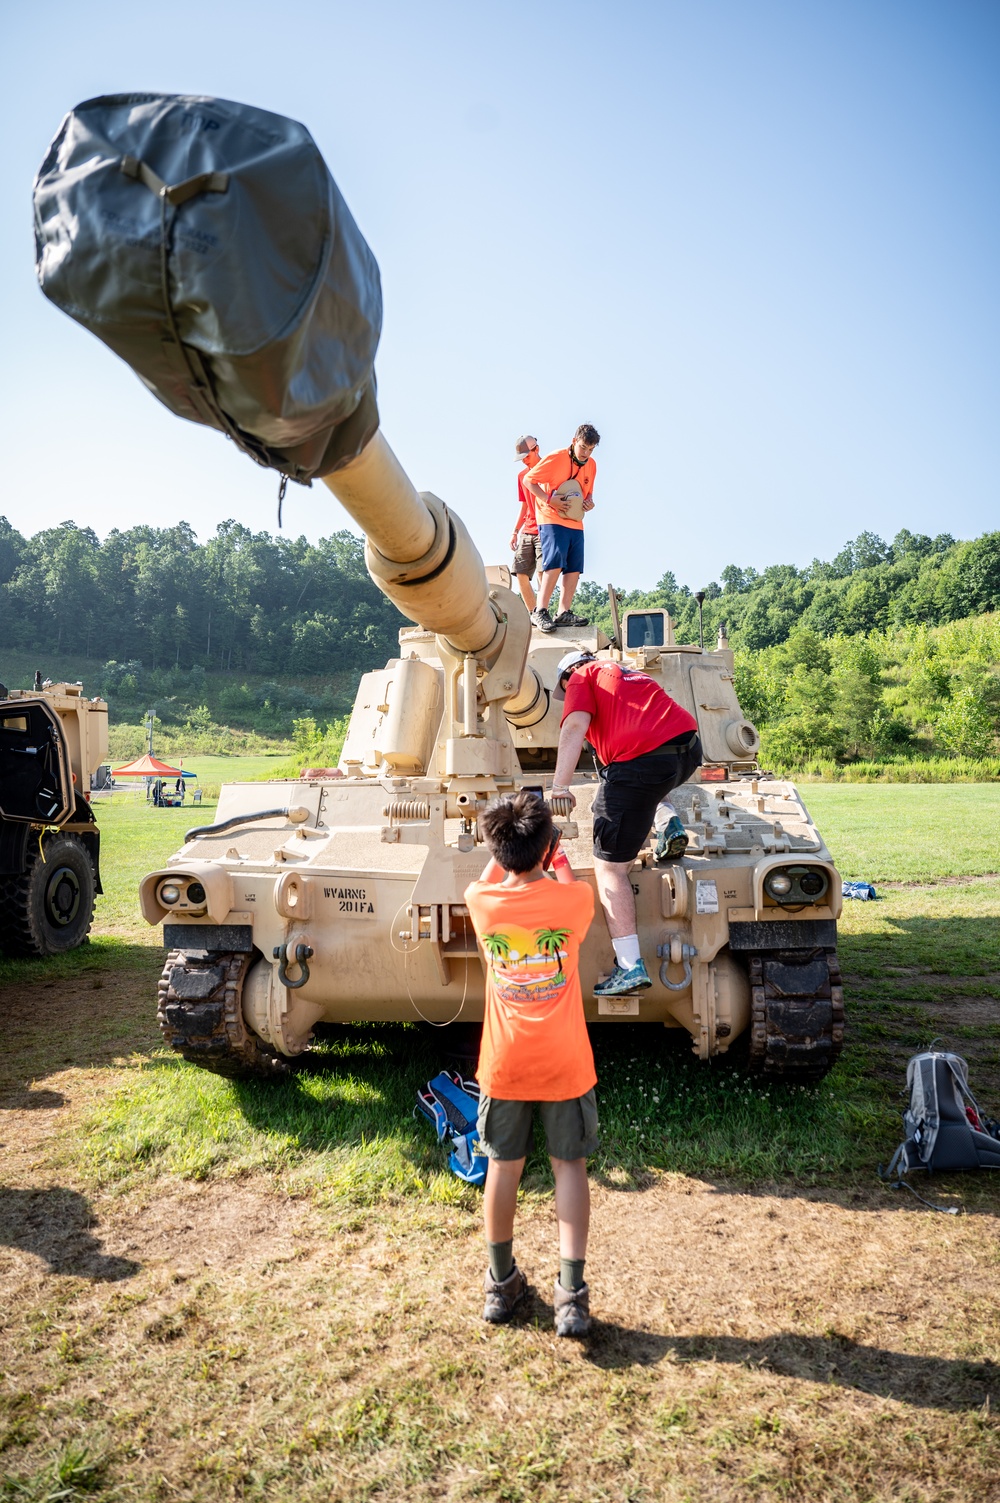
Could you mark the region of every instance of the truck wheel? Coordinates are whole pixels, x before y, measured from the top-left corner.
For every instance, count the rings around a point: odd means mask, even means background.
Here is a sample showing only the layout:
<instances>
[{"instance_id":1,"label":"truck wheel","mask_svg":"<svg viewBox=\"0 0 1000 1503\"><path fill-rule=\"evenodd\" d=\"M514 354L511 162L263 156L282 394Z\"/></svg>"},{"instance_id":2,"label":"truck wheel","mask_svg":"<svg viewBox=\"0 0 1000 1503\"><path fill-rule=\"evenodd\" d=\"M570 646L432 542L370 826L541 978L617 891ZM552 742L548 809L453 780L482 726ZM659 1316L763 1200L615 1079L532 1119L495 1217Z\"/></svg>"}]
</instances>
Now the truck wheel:
<instances>
[{"instance_id":1,"label":"truck wheel","mask_svg":"<svg viewBox=\"0 0 1000 1503\"><path fill-rule=\"evenodd\" d=\"M0 949L11 955L45 957L69 951L82 943L90 930L94 912L96 889L94 870L84 845L73 836L57 835L43 841L44 859L36 843L29 849L27 870L19 876L0 878Z\"/></svg>"}]
</instances>

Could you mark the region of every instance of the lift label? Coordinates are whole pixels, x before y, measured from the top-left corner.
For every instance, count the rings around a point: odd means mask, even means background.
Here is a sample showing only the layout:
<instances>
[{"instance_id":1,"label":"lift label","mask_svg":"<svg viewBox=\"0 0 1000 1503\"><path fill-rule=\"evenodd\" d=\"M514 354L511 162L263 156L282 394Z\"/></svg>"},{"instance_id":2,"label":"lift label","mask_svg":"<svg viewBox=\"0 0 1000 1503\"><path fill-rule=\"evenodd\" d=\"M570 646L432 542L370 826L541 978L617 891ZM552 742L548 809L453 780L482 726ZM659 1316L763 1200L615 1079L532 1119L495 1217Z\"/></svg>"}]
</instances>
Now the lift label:
<instances>
[{"instance_id":1,"label":"lift label","mask_svg":"<svg viewBox=\"0 0 1000 1503\"><path fill-rule=\"evenodd\" d=\"M719 912L719 902L716 882L711 880L697 880L696 885L696 913L701 914L714 914Z\"/></svg>"},{"instance_id":2,"label":"lift label","mask_svg":"<svg viewBox=\"0 0 1000 1503\"><path fill-rule=\"evenodd\" d=\"M345 916L374 919L377 915L375 889L367 886L342 885L323 887L324 896L332 902L337 913Z\"/></svg>"}]
</instances>

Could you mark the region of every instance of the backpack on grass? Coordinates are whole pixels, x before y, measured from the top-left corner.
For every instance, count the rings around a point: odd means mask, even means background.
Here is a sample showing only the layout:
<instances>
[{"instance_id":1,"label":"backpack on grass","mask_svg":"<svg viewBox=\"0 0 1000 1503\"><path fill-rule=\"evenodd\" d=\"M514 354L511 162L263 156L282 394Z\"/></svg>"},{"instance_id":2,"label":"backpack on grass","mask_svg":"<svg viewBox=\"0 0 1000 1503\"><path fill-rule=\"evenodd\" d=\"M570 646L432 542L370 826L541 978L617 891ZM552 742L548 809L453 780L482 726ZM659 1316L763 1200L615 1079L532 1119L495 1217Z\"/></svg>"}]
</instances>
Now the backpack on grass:
<instances>
[{"instance_id":1,"label":"backpack on grass","mask_svg":"<svg viewBox=\"0 0 1000 1503\"><path fill-rule=\"evenodd\" d=\"M882 1178L905 1175L912 1168L921 1168L930 1173L982 1168L1000 1168L1000 1124L981 1111L969 1087L967 1061L956 1054L931 1050L914 1056L908 1061L906 1079L910 1095L909 1103L903 1114L904 1138Z\"/></svg>"},{"instance_id":2,"label":"backpack on grass","mask_svg":"<svg viewBox=\"0 0 1000 1503\"><path fill-rule=\"evenodd\" d=\"M465 1080L456 1072L441 1072L417 1091L417 1105L415 1110L428 1119L435 1128L439 1143L447 1139L451 1146L448 1162L453 1173L465 1182L479 1186L485 1183L488 1160L479 1150L477 1122L480 1100L479 1086L475 1081Z\"/></svg>"}]
</instances>

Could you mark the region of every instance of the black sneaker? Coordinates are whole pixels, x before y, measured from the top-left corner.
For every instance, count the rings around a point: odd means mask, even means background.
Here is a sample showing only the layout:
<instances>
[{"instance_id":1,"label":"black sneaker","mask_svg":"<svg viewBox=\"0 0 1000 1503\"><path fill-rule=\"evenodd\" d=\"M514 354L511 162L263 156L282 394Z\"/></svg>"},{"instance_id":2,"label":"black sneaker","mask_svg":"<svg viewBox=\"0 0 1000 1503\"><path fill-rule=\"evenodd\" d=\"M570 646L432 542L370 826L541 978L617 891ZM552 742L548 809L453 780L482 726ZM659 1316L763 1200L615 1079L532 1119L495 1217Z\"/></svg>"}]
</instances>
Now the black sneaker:
<instances>
[{"instance_id":1,"label":"black sneaker","mask_svg":"<svg viewBox=\"0 0 1000 1503\"><path fill-rule=\"evenodd\" d=\"M553 623L555 627L583 627L589 625L588 619L575 614L570 610L563 610L555 619Z\"/></svg>"},{"instance_id":2,"label":"black sneaker","mask_svg":"<svg viewBox=\"0 0 1000 1503\"><path fill-rule=\"evenodd\" d=\"M553 622L548 609L539 607L530 615L533 622L540 630L546 634L552 632L555 628L555 623Z\"/></svg>"}]
</instances>

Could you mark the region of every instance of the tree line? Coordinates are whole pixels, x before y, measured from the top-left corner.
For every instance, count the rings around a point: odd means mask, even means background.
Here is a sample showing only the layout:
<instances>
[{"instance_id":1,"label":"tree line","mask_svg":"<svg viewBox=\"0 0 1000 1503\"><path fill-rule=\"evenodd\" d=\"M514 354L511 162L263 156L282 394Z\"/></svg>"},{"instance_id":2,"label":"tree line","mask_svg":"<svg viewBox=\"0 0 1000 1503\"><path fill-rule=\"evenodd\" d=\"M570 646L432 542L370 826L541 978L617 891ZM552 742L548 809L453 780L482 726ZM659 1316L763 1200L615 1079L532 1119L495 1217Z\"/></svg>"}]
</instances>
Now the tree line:
<instances>
[{"instance_id":1,"label":"tree line","mask_svg":"<svg viewBox=\"0 0 1000 1503\"><path fill-rule=\"evenodd\" d=\"M402 617L372 583L365 569L362 541L345 530L315 544L253 532L230 520L202 545L188 525L111 532L102 544L93 531L68 522L26 539L0 517L0 644L47 657L90 657L87 691L104 693L119 724L138 722L150 707L162 721L206 742L227 726L281 738L308 724L313 740L348 710L358 676L395 655ZM738 687L744 711L763 731L765 757L784 770L832 762L931 756L986 758L1000 752L1000 615L1000 555L1000 531L966 542L903 531L889 543L865 531L829 561L755 569L731 564L703 588L703 629L707 647L723 626L736 653ZM679 641L698 640L699 614L695 593L667 571L651 591L620 590L621 609L661 606L671 611ZM606 589L588 580L579 591L576 606L611 634L611 616Z\"/></svg>"},{"instance_id":2,"label":"tree line","mask_svg":"<svg viewBox=\"0 0 1000 1503\"><path fill-rule=\"evenodd\" d=\"M867 530L846 545L831 561L815 559L805 568L775 563L762 571L730 564L704 586L703 615L706 637L724 626L734 647L755 651L779 645L801 627L820 637L853 636L918 625L933 626L1000 609L1000 532L990 532L972 541L957 541L947 533L933 537L903 530L889 544ZM620 591L623 607L663 606L671 612L679 640L697 640L699 625L698 603L691 588L678 585L674 574L666 571L652 591ZM607 631L611 623L605 589L589 581L582 586L574 608L598 620Z\"/></svg>"},{"instance_id":3,"label":"tree line","mask_svg":"<svg viewBox=\"0 0 1000 1503\"><path fill-rule=\"evenodd\" d=\"M165 529L146 526L112 531L102 543L92 529L68 522L26 538L0 516L0 641L9 648L96 659L140 662L148 671L199 668L211 671L312 675L348 670L358 672L385 661L395 649L402 617L371 581L365 567L363 541L344 530L316 543L255 533L235 521L223 522L203 545L186 522Z\"/></svg>"}]
</instances>

